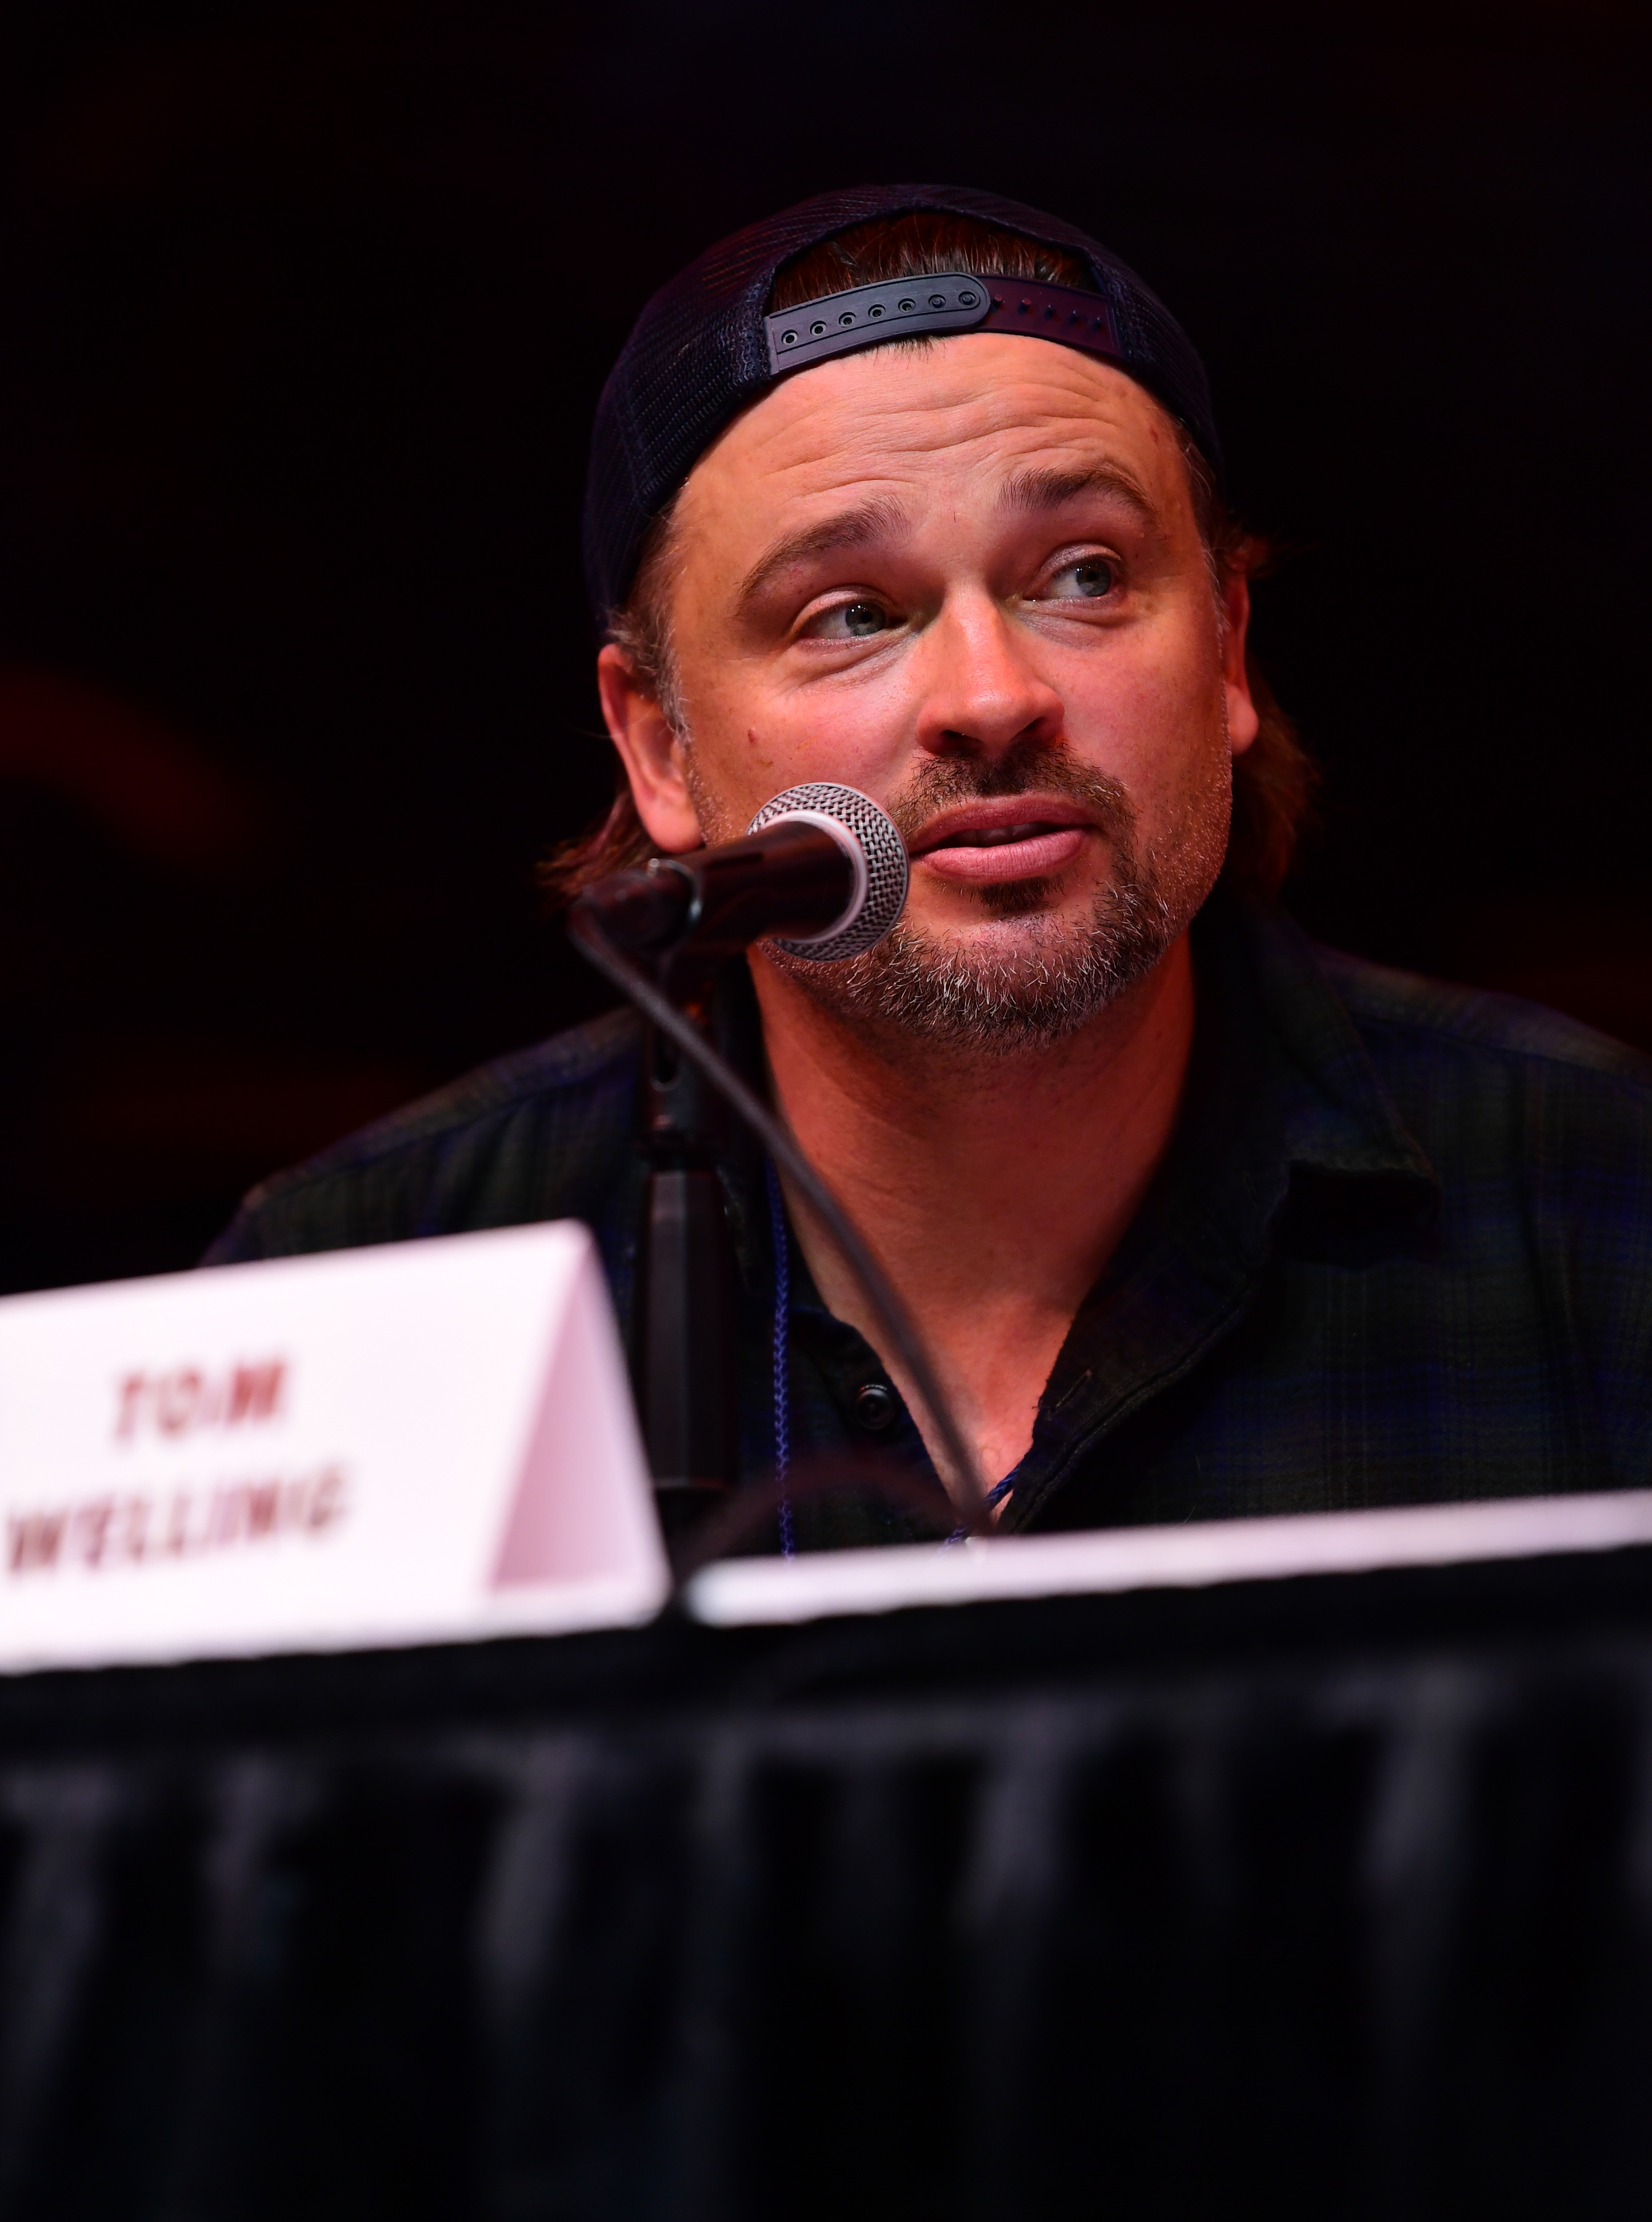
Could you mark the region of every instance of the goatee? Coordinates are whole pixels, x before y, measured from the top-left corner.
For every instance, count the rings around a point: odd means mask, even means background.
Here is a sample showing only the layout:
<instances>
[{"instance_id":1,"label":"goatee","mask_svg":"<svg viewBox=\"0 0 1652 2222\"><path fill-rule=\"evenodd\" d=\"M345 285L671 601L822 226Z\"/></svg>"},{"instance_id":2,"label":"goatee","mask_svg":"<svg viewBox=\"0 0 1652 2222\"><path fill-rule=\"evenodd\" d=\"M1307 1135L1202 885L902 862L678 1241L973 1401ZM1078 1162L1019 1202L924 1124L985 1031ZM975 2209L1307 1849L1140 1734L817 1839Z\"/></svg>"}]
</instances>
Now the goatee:
<instances>
[{"instance_id":1,"label":"goatee","mask_svg":"<svg viewBox=\"0 0 1652 2222\"><path fill-rule=\"evenodd\" d=\"M1220 868L1227 838L1230 790L1226 778L1209 781L1189 803L1165 864L1137 852L1134 810L1121 782L1075 760L1068 750L1042 744L1011 750L994 763L966 757L929 762L888 808L908 842L940 810L964 802L1034 792L1081 801L1108 839L1114 863L1109 881L1081 920L1058 915L1052 885L1044 879L992 884L974 892L983 918L1016 930L984 937L984 945L940 940L903 919L872 951L840 963L815 965L769 947L764 954L816 1001L843 1015L927 1044L976 1052L1006 1053L1057 1043L1076 1033L1153 970L1201 906Z\"/></svg>"}]
</instances>

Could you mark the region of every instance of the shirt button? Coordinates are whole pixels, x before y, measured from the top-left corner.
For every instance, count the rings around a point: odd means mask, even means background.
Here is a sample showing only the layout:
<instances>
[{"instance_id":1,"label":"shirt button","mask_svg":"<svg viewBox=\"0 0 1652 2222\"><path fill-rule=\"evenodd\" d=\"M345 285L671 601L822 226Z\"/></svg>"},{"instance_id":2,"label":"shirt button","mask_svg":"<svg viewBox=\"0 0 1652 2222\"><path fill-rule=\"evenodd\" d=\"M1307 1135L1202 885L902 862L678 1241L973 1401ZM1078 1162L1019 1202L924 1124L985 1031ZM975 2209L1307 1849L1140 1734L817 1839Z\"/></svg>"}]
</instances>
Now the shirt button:
<instances>
[{"instance_id":1,"label":"shirt button","mask_svg":"<svg viewBox=\"0 0 1652 2222\"><path fill-rule=\"evenodd\" d=\"M880 1432L890 1425L895 1415L895 1401L892 1390L885 1384L872 1381L860 1387L856 1393L854 1407L856 1420L861 1428L869 1432Z\"/></svg>"}]
</instances>

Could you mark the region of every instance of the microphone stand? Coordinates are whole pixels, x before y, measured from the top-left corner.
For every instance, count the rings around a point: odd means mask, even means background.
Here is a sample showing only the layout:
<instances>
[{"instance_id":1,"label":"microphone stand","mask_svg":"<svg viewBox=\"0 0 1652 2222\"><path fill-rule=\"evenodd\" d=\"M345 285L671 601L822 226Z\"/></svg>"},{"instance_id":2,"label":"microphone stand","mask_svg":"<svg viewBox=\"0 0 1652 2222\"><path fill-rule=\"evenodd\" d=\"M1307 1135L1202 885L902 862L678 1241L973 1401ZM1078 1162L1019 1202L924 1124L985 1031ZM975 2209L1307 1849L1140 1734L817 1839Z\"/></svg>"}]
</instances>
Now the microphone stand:
<instances>
[{"instance_id":1,"label":"microphone stand","mask_svg":"<svg viewBox=\"0 0 1652 2222\"><path fill-rule=\"evenodd\" d=\"M656 1291L639 1314L639 1393L651 1397L659 1380L658 1426L645 1406L645 1425L663 1522L678 1538L723 1498L732 1478L734 1315L732 1247L707 1133L713 1093L735 1111L804 1198L857 1280L893 1354L901 1359L939 1437L952 1472L955 1502L961 1522L973 1535L993 1532L975 1455L945 1396L922 1336L843 1206L769 1108L718 1052L704 1025L712 970L692 974L691 1018L672 1001L686 989L669 958L655 960L651 971L612 941L587 896L574 904L567 921L570 938L589 962L625 995L650 1022L644 1115L663 1118L650 1173L645 1274ZM720 1371L712 1373L731 1461L725 1479L708 1474L682 1487L682 1466L663 1470L667 1414L693 1415L707 1410L706 1375L695 1373L689 1355L703 1289L718 1288L719 1336L704 1346L725 1352ZM712 1185L656 1188L656 1175L702 1173ZM698 1282L674 1262L703 1260L709 1252L724 1261ZM675 1071L656 1073L652 1059L665 1043L678 1054ZM693 1105L679 1076L692 1068L706 1089ZM615 875L648 897L644 874ZM700 964L710 969L727 950L700 954ZM659 1204L658 1265L655 1265L656 1196ZM659 1353L656 1374L649 1350Z\"/></svg>"},{"instance_id":2,"label":"microphone stand","mask_svg":"<svg viewBox=\"0 0 1652 2222\"><path fill-rule=\"evenodd\" d=\"M840 918L854 888L853 864L839 832L799 819L687 860L659 859L647 869L617 873L584 896L575 911L601 944L615 934L635 951L638 967L685 1035L674 1037L650 1014L645 1039L640 1142L649 1164L631 1339L634 1386L663 1531L669 1547L686 1536L738 1480L737 1300L734 1256L716 1156L729 1135L725 1094L718 1077L710 1023L712 989L722 964L743 951L774 915L774 876L782 873L785 909L804 932ZM602 962L576 922L574 938L594 962ZM683 1055L682 1041L703 1053Z\"/></svg>"},{"instance_id":3,"label":"microphone stand","mask_svg":"<svg viewBox=\"0 0 1652 2222\"><path fill-rule=\"evenodd\" d=\"M736 1265L716 1155L727 1136L726 1108L700 1070L650 1019L645 1033L640 1139L649 1165L634 1309L633 1355L635 1388L663 1531L672 1550L737 1484L738 1470ZM663 958L655 969L658 986L697 1032L708 1037L713 969L697 962L686 972L682 957Z\"/></svg>"}]
</instances>

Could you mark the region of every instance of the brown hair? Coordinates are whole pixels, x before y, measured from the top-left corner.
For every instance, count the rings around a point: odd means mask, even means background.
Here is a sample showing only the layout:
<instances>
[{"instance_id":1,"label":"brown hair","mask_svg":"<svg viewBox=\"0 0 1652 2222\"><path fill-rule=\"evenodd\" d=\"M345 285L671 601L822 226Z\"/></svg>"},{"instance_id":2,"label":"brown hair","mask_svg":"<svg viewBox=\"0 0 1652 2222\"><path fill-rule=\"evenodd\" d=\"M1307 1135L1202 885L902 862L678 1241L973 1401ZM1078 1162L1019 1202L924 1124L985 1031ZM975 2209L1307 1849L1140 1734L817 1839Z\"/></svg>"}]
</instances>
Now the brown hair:
<instances>
[{"instance_id":1,"label":"brown hair","mask_svg":"<svg viewBox=\"0 0 1652 2222\"><path fill-rule=\"evenodd\" d=\"M864 223L814 247L781 270L773 290L770 310L789 308L859 285L953 271L1096 289L1087 262L1073 253L1051 248L974 219L931 211ZM1234 763L1233 818L1223 878L1243 892L1269 899L1278 892L1310 812L1316 769L1247 648L1246 671L1259 722L1257 738ZM669 623L674 507L669 505L655 520L625 606L609 614L606 637L622 649L641 686L656 698L674 728L682 725ZM657 852L639 818L622 769L614 802L606 818L556 851L540 868L541 882L555 901L567 902L606 873L643 863ZM1237 577L1254 579L1268 568L1273 553L1266 537L1247 530L1226 508L1205 458L1184 431L1181 447L1215 592ZM932 342L916 337L887 343L920 348Z\"/></svg>"}]
</instances>

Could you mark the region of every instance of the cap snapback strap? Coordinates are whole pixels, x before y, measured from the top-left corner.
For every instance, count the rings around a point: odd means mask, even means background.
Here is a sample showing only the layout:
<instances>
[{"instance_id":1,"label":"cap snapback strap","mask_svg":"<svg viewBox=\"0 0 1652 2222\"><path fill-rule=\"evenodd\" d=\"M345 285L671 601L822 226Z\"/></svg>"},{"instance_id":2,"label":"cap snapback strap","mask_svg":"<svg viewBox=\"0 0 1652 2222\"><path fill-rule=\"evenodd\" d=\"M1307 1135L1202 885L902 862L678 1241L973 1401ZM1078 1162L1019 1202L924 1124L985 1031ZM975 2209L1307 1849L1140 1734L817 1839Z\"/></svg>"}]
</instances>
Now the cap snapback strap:
<instances>
[{"instance_id":1,"label":"cap snapback strap","mask_svg":"<svg viewBox=\"0 0 1652 2222\"><path fill-rule=\"evenodd\" d=\"M764 317L770 368L773 375L901 336L981 330L1027 331L1109 359L1124 360L1110 302L1097 293L1036 281L950 273L851 288Z\"/></svg>"}]
</instances>

